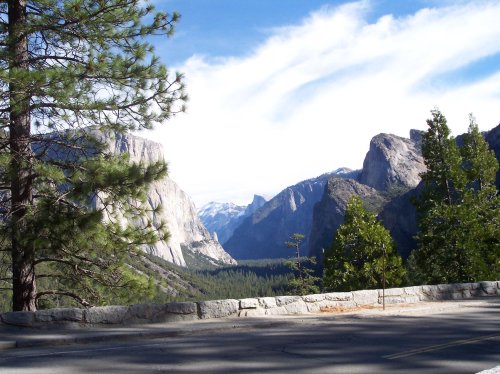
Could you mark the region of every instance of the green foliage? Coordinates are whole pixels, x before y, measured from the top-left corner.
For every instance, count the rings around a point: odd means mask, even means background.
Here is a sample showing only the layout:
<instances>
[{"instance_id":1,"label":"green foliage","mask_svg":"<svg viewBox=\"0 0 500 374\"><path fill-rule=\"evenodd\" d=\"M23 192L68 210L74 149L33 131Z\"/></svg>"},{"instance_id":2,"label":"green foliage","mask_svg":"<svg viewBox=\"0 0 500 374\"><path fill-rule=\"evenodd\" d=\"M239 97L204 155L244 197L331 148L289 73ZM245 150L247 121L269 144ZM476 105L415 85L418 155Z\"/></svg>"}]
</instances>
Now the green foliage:
<instances>
[{"instance_id":1,"label":"green foliage","mask_svg":"<svg viewBox=\"0 0 500 374\"><path fill-rule=\"evenodd\" d=\"M13 310L34 310L38 307L60 303L61 298L70 298L82 305L102 305L113 301L115 296L120 299L146 293L151 287L146 279L127 268L126 258L139 253L141 247L168 237L164 223L153 222L153 217L160 207L149 208L144 204L149 184L164 177L168 169L163 161L146 165L130 162L127 156L118 155L109 147L116 139L130 131L151 128L183 110L186 98L182 75L170 73L157 57L149 40L154 35L171 35L179 18L178 14L156 13L150 1L136 0L39 0L29 1L13 0L0 3L0 202L0 261L0 291L12 295Z\"/></svg>"},{"instance_id":2,"label":"green foliage","mask_svg":"<svg viewBox=\"0 0 500 374\"><path fill-rule=\"evenodd\" d=\"M127 285L115 288L98 286L102 298L95 305L126 305L142 303L159 303L224 299L235 298L268 297L292 294L289 287L290 281L294 276L284 259L260 260L246 260L235 266L211 267L203 269L190 269L175 265L155 256L143 254L139 256L130 256L125 259L126 265L129 275L136 279L137 284ZM39 304L40 309L60 307L78 307L82 305L75 299L58 294L40 299ZM11 301L8 293L0 293L0 313L9 311L11 307ZM55 288L59 279L52 277L39 279L40 287L47 289ZM131 286L138 288L141 292L130 292Z\"/></svg>"},{"instance_id":3,"label":"green foliage","mask_svg":"<svg viewBox=\"0 0 500 374\"><path fill-rule=\"evenodd\" d=\"M417 203L419 214L419 232L417 236L418 247L411 255L409 261L409 272L411 283L434 283L473 282L488 279L497 279L500 275L500 220L499 197L494 184L498 163L493 153L480 133L477 125L471 115L468 133L464 135L463 145L459 150L450 134L443 115L435 109L432 120L428 120L429 130L424 137L423 148L427 150L424 155L428 171L422 176L425 183L424 195ZM438 152L432 147L439 147L439 144L446 144L447 151ZM433 126L438 121L441 125L441 132L436 132Z\"/></svg>"},{"instance_id":4,"label":"green foliage","mask_svg":"<svg viewBox=\"0 0 500 374\"><path fill-rule=\"evenodd\" d=\"M405 274L401 258L395 251L393 241L389 233L373 214L364 209L362 200L355 195L349 202L347 206L343 224L338 228L331 248L325 252L324 269L324 286L337 291L347 291L365 289L382 288L385 274L385 285L389 287L400 286L403 282Z\"/></svg>"},{"instance_id":5,"label":"green foliage","mask_svg":"<svg viewBox=\"0 0 500 374\"><path fill-rule=\"evenodd\" d=\"M461 166L462 162L459 150L454 138L450 136L450 131L447 125L447 120L438 109L431 110L432 118L427 120L428 130L423 136L422 141L422 152L427 169L425 173L421 175L423 181L426 187L423 201L431 205L442 203L450 205L457 199L456 190L462 188L465 183L465 176Z\"/></svg>"},{"instance_id":6,"label":"green foliage","mask_svg":"<svg viewBox=\"0 0 500 374\"><path fill-rule=\"evenodd\" d=\"M288 261L286 263L294 273L294 277L289 281L289 292L293 295L304 295L318 293L320 292L320 288L318 284L321 278L314 276L316 264L315 258L307 258L304 260L300 255L300 245L305 236L299 233L295 233L290 236L290 240L285 243L288 247L296 249L296 259Z\"/></svg>"}]
</instances>

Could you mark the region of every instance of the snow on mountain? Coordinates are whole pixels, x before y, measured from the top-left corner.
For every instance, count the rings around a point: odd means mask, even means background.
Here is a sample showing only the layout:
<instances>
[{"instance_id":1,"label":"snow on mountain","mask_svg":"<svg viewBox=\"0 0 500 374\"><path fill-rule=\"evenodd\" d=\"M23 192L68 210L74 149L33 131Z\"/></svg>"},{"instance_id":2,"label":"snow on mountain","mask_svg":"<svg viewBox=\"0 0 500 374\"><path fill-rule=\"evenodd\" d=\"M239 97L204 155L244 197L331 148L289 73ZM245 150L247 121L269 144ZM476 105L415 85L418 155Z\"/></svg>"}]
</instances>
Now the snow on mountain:
<instances>
[{"instance_id":1,"label":"snow on mountain","mask_svg":"<svg viewBox=\"0 0 500 374\"><path fill-rule=\"evenodd\" d=\"M233 217L243 213L247 207L243 206L239 206L233 203L210 202L205 205L199 209L198 213L200 217L209 217L213 218L217 216L217 215L221 215L229 217Z\"/></svg>"},{"instance_id":2,"label":"snow on mountain","mask_svg":"<svg viewBox=\"0 0 500 374\"><path fill-rule=\"evenodd\" d=\"M247 206L240 206L233 203L228 203L212 202L208 203L198 210L198 215L205 226L212 235L216 235L220 243L224 244L224 242L230 238L235 230L243 220L246 217L252 214L263 205L267 201L263 196L255 195L252 203Z\"/></svg>"}]
</instances>

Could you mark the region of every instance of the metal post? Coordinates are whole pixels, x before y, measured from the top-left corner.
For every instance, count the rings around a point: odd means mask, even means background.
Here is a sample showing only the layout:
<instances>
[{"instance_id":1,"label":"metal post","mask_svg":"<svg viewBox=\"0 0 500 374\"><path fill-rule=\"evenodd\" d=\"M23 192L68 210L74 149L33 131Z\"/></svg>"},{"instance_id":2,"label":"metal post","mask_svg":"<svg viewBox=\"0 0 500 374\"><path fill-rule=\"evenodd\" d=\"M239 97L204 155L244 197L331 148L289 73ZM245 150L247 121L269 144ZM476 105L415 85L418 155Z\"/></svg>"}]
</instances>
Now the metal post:
<instances>
[{"instance_id":1,"label":"metal post","mask_svg":"<svg viewBox=\"0 0 500 374\"><path fill-rule=\"evenodd\" d=\"M383 262L382 276L383 290L383 309L385 312L385 282L386 284L385 275L385 255L386 257L385 248L385 244L382 244L383 256L382 260Z\"/></svg>"}]
</instances>

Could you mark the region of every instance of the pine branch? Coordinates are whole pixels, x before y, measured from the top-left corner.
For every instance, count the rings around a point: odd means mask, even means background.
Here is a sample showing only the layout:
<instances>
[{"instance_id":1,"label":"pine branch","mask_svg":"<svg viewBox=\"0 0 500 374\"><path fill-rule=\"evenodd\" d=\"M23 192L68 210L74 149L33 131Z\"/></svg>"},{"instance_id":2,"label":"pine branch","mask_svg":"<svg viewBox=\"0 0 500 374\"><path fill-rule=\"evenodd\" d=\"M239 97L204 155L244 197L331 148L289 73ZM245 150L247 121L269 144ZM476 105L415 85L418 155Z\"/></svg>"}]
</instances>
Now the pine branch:
<instances>
[{"instance_id":1,"label":"pine branch","mask_svg":"<svg viewBox=\"0 0 500 374\"><path fill-rule=\"evenodd\" d=\"M82 306L86 307L90 307L93 305L84 299L80 296L74 293L69 291L55 290L45 290L47 291L38 292L36 295L36 300L38 300L42 297L48 295L54 295L67 296L72 298L81 304Z\"/></svg>"}]
</instances>

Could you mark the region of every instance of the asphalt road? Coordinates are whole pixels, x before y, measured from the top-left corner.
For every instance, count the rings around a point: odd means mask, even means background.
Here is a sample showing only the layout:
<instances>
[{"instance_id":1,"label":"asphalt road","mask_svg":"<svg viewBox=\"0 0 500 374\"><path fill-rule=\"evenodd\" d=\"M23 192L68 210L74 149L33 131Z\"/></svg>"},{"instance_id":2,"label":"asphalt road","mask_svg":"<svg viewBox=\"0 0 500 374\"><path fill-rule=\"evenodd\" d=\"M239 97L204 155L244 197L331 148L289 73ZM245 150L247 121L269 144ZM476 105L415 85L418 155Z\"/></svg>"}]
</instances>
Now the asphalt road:
<instances>
[{"instance_id":1,"label":"asphalt road","mask_svg":"<svg viewBox=\"0 0 500 374\"><path fill-rule=\"evenodd\" d=\"M417 313L404 313L400 315L368 314L330 315L299 317L281 317L269 320L277 322L264 328L250 327L242 329L233 329L230 324L220 330L191 335L150 340L114 342L87 345L24 349L0 352L0 373L48 373L52 374L81 373L307 373L473 373L500 365L500 301L496 299L479 305L472 303L463 307L444 311L423 310Z\"/></svg>"}]
</instances>

